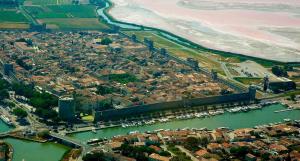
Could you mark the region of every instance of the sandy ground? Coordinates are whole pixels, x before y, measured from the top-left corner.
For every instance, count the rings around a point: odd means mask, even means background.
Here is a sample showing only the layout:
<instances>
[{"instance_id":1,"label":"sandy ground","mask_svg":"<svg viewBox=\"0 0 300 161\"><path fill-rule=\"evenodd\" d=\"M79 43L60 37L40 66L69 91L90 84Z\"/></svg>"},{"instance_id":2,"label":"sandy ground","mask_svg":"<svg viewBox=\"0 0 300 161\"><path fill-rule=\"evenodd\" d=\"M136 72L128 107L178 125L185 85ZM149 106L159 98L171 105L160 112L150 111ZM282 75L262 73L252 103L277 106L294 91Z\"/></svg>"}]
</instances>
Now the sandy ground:
<instances>
[{"instance_id":1,"label":"sandy ground","mask_svg":"<svg viewBox=\"0 0 300 161\"><path fill-rule=\"evenodd\" d=\"M283 61L300 61L300 1L294 0L252 0L248 3L243 0L158 0L112 0L115 6L109 13L119 20L163 29L186 38L192 41L208 47L212 48L241 53L247 55L264 58Z\"/></svg>"},{"instance_id":2,"label":"sandy ground","mask_svg":"<svg viewBox=\"0 0 300 161\"><path fill-rule=\"evenodd\" d=\"M270 72L270 71L259 64L255 62L251 61L246 61L244 62L235 64L234 63L235 67L232 67L240 74L236 76L243 77L248 77L250 74L253 77L263 78L263 77L267 76L272 79L277 78L274 74Z\"/></svg>"}]
</instances>

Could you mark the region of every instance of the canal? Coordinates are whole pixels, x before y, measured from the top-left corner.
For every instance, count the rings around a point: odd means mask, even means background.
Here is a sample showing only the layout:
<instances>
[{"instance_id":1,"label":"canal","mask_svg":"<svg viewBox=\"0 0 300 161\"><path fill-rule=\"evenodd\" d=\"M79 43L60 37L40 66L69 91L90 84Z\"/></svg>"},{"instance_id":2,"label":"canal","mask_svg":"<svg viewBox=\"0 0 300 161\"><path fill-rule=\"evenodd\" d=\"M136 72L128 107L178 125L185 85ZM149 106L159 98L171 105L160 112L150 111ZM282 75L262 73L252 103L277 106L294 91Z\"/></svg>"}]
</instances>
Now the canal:
<instances>
[{"instance_id":1,"label":"canal","mask_svg":"<svg viewBox=\"0 0 300 161\"><path fill-rule=\"evenodd\" d=\"M69 148L63 145L58 144L54 143L40 143L22 140L15 139L11 138L5 138L4 141L11 144L13 146L14 152L13 157L13 161L59 161L62 157L63 155ZM0 133L9 131L13 129L0 120Z\"/></svg>"},{"instance_id":2,"label":"canal","mask_svg":"<svg viewBox=\"0 0 300 161\"><path fill-rule=\"evenodd\" d=\"M12 128L7 125L0 119L0 133L6 132L12 129Z\"/></svg>"},{"instance_id":3,"label":"canal","mask_svg":"<svg viewBox=\"0 0 300 161\"><path fill-rule=\"evenodd\" d=\"M64 154L69 148L63 145L54 143L40 143L15 139L11 138L7 138L3 140L12 145L14 150L13 159L13 161L59 161L62 157Z\"/></svg>"},{"instance_id":4,"label":"canal","mask_svg":"<svg viewBox=\"0 0 300 161\"><path fill-rule=\"evenodd\" d=\"M240 128L253 127L259 125L277 122L282 122L284 118L295 119L300 119L300 110L287 111L285 112L277 113L273 112L277 110L285 109L285 107L279 104L275 104L264 108L260 110L256 110L242 113L230 113L226 112L225 114L204 118L197 118L186 120L177 120L169 122L135 127L130 127L126 128L118 127L99 130L95 133L89 131L87 132L76 133L71 135L70 136L76 139L83 141L94 138L102 138L106 137L109 138L113 136L119 135L123 135L128 133L131 131L140 131L138 132L153 131L159 129L170 129L187 128L185 127L194 128L201 128L205 127L209 129L214 129L220 127L228 127L233 129Z\"/></svg>"},{"instance_id":5,"label":"canal","mask_svg":"<svg viewBox=\"0 0 300 161\"><path fill-rule=\"evenodd\" d=\"M219 127L228 127L234 129L238 128L253 127L253 126L277 122L282 122L284 118L295 119L300 119L300 110L289 111L278 113L273 112L277 110L285 109L282 105L276 104L264 108L260 110L250 111L246 113L224 113L226 114L205 118L198 118L186 120L179 120L163 123L159 123L151 125L124 128L120 127L98 130L97 133L89 132L85 132L77 133L70 135L70 136L83 142L93 138L102 138L106 137L109 138L118 135L122 135L126 134L131 131L138 131L142 132L147 131L152 131L158 129L175 129L188 127L191 128L201 128L205 127L211 129ZM65 146L53 143L39 143L9 138L3 139L14 146L14 157L13 161L22 161L23 159L26 161L59 161L63 155L69 148ZM0 122L1 131L4 132L11 129L2 122Z\"/></svg>"}]
</instances>

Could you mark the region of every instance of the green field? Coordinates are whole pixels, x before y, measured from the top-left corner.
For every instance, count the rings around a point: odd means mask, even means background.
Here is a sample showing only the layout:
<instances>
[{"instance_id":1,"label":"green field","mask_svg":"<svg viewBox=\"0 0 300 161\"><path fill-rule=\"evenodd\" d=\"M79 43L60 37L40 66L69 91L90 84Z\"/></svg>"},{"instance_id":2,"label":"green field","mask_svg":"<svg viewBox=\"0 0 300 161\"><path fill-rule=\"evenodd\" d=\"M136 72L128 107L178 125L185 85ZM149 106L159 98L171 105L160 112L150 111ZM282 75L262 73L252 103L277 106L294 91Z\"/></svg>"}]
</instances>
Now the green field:
<instances>
[{"instance_id":1,"label":"green field","mask_svg":"<svg viewBox=\"0 0 300 161\"><path fill-rule=\"evenodd\" d=\"M235 77L234 79L244 84L248 85L255 84L255 85L259 84L263 82L263 78L248 77Z\"/></svg>"},{"instance_id":2,"label":"green field","mask_svg":"<svg viewBox=\"0 0 300 161\"><path fill-rule=\"evenodd\" d=\"M210 69L214 69L219 72L219 73L224 75L225 74L221 67L221 65L217 62L206 56L210 53L204 52L200 52L194 49L189 48L181 45L165 38L156 33L152 31L124 31L129 35L135 34L136 35L138 40L143 41L144 37L150 39L154 42L154 46L159 48L163 48L167 49L170 53L178 57L185 59L189 57L191 57L198 60L203 67Z\"/></svg>"},{"instance_id":3,"label":"green field","mask_svg":"<svg viewBox=\"0 0 300 161\"><path fill-rule=\"evenodd\" d=\"M37 19L52 18L94 18L96 17L96 13L95 11L96 7L91 5L51 5L47 6L26 6L25 8L33 17Z\"/></svg>"},{"instance_id":4,"label":"green field","mask_svg":"<svg viewBox=\"0 0 300 161\"><path fill-rule=\"evenodd\" d=\"M24 16L22 13L18 12L18 10L14 9L0 9L0 22L14 22L18 23L23 22L28 22L28 21Z\"/></svg>"},{"instance_id":5,"label":"green field","mask_svg":"<svg viewBox=\"0 0 300 161\"><path fill-rule=\"evenodd\" d=\"M103 23L100 23L97 18L53 18L51 19L45 19L39 20L42 22L47 24L47 28L48 27L52 29L84 29L97 30L108 29L109 27Z\"/></svg>"},{"instance_id":6,"label":"green field","mask_svg":"<svg viewBox=\"0 0 300 161\"><path fill-rule=\"evenodd\" d=\"M68 4L72 4L72 0L27 0L23 3L26 5L61 5Z\"/></svg>"},{"instance_id":7,"label":"green field","mask_svg":"<svg viewBox=\"0 0 300 161\"><path fill-rule=\"evenodd\" d=\"M60 29L64 30L73 29L80 29L99 30L106 29L110 28L106 24L99 21L96 14L96 7L92 5L42 5L36 6L25 6L26 11L30 14L33 18L42 23L46 23L47 24L47 28L52 29Z\"/></svg>"}]
</instances>

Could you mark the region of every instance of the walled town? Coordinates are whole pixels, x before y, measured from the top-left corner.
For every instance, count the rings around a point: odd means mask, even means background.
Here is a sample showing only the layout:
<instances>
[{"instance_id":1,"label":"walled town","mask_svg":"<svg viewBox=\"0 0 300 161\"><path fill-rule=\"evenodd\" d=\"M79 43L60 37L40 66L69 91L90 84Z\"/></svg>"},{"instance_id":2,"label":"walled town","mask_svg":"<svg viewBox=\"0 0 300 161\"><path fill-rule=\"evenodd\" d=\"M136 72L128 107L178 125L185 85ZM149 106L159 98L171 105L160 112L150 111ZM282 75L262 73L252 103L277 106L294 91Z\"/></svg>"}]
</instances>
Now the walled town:
<instances>
[{"instance_id":1,"label":"walled town","mask_svg":"<svg viewBox=\"0 0 300 161\"><path fill-rule=\"evenodd\" d=\"M166 101L180 100L184 98L191 98L218 95L223 91L232 93L234 91L226 86L216 82L206 75L193 71L190 67L176 62L160 55L149 52L146 46L132 41L119 34L110 34L98 32L71 32L65 33L61 32L53 33L23 32L1 32L2 40L2 49L1 60L15 65L16 77L25 82L33 83L38 87L59 96L75 94L82 99L83 104L94 105L100 100L108 100L113 103L115 108L123 108L128 106L161 102Z\"/></svg>"}]
</instances>

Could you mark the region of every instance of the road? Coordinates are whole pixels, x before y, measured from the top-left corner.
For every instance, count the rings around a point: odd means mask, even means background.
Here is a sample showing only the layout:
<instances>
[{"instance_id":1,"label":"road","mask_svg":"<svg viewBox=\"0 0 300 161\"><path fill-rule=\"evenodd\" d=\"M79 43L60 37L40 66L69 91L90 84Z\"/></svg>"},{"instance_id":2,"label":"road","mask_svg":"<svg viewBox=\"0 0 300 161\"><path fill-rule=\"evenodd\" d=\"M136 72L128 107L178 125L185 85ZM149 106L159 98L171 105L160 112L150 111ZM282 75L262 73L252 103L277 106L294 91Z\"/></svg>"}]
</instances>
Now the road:
<instances>
[{"instance_id":1,"label":"road","mask_svg":"<svg viewBox=\"0 0 300 161\"><path fill-rule=\"evenodd\" d=\"M190 157L192 161L200 161L198 159L191 154L188 150L181 146L175 146L178 148L183 152L187 154L186 155Z\"/></svg>"},{"instance_id":2,"label":"road","mask_svg":"<svg viewBox=\"0 0 300 161\"><path fill-rule=\"evenodd\" d=\"M218 62L220 63L223 70L228 78L231 79L233 78L232 74L230 72L227 67L225 62Z\"/></svg>"},{"instance_id":3,"label":"road","mask_svg":"<svg viewBox=\"0 0 300 161\"><path fill-rule=\"evenodd\" d=\"M22 4L21 6L20 4L19 9L24 16L31 22L35 25L39 25L39 23L29 14L27 12L24 8Z\"/></svg>"}]
</instances>

